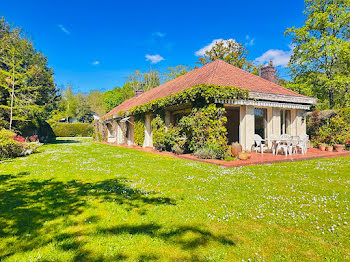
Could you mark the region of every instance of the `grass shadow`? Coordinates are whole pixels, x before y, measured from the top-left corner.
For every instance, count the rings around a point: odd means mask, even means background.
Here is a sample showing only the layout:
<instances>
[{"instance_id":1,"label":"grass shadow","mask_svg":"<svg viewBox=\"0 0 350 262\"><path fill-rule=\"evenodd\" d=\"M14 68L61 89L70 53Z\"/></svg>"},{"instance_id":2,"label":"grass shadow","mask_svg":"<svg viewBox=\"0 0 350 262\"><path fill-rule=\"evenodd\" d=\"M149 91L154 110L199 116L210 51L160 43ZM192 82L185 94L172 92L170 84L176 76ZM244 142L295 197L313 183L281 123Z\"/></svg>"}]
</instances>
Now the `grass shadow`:
<instances>
[{"instance_id":1,"label":"grass shadow","mask_svg":"<svg viewBox=\"0 0 350 262\"><path fill-rule=\"evenodd\" d=\"M129 234L136 235L145 235L150 237L153 239L160 239L166 242L179 246L185 250L190 250L195 249L201 246L206 246L210 242L216 242L223 245L235 246L235 242L225 236L212 234L209 230L203 229L197 226L180 226L169 228L164 228L158 224L150 223L151 224L135 225L126 225L115 227L99 229L99 233L113 235Z\"/></svg>"},{"instance_id":2,"label":"grass shadow","mask_svg":"<svg viewBox=\"0 0 350 262\"><path fill-rule=\"evenodd\" d=\"M0 260L11 255L13 251L20 252L31 250L47 244L53 239L48 240L42 230L45 223L64 217L64 222L58 222L69 226L70 217L76 216L82 213L86 209L90 207L89 199L95 199L102 202L107 201L112 201L128 211L135 209L145 215L148 205L175 205L175 201L169 198L157 197L155 192L146 192L133 188L128 185L129 181L123 178L113 179L106 180L94 183L86 183L74 180L67 182L56 181L52 179L42 180L31 179L31 180L20 179L30 174L27 172L22 172L17 174L12 174L0 175L0 238L8 238L15 237L16 241L8 242L0 248ZM62 249L74 249L79 253L82 247L82 243L75 243L71 241L62 246ZM87 223L97 223L99 218L95 216L91 216L87 218ZM63 234L57 238L60 243L66 241ZM80 261L88 256L83 251ZM66 235L66 239L73 237Z\"/></svg>"}]
</instances>

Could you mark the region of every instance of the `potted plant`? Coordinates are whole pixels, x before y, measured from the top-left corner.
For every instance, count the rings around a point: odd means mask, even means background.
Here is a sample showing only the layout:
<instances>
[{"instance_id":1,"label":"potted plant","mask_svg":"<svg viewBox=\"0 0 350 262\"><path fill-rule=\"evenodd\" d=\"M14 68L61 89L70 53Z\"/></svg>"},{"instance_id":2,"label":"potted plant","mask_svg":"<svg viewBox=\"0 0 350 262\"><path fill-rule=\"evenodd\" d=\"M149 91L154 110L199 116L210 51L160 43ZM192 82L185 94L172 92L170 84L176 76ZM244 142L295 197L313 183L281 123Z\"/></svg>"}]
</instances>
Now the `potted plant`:
<instances>
[{"instance_id":1,"label":"potted plant","mask_svg":"<svg viewBox=\"0 0 350 262\"><path fill-rule=\"evenodd\" d=\"M251 154L245 151L243 152L241 152L238 154L238 158L241 160L246 160L251 158Z\"/></svg>"},{"instance_id":2,"label":"potted plant","mask_svg":"<svg viewBox=\"0 0 350 262\"><path fill-rule=\"evenodd\" d=\"M333 150L333 145L327 145L325 149L327 152L332 152Z\"/></svg>"},{"instance_id":3,"label":"potted plant","mask_svg":"<svg viewBox=\"0 0 350 262\"><path fill-rule=\"evenodd\" d=\"M319 143L319 148L321 151L325 151L326 150L326 146L328 146L324 143Z\"/></svg>"},{"instance_id":4,"label":"potted plant","mask_svg":"<svg viewBox=\"0 0 350 262\"><path fill-rule=\"evenodd\" d=\"M330 119L328 123L321 127L319 132L322 136L327 144L330 146L325 149L330 152L333 151L333 145L336 152L344 151L345 145L350 139L350 124L345 121L340 115L337 115L337 116Z\"/></svg>"},{"instance_id":5,"label":"potted plant","mask_svg":"<svg viewBox=\"0 0 350 262\"><path fill-rule=\"evenodd\" d=\"M238 142L234 142L233 144L232 142L231 148L231 152L234 157L236 157L241 151L242 153L242 147Z\"/></svg>"},{"instance_id":6,"label":"potted plant","mask_svg":"<svg viewBox=\"0 0 350 262\"><path fill-rule=\"evenodd\" d=\"M336 152L340 152L344 151L345 147L345 145L343 144L336 144L334 145L334 149Z\"/></svg>"}]
</instances>

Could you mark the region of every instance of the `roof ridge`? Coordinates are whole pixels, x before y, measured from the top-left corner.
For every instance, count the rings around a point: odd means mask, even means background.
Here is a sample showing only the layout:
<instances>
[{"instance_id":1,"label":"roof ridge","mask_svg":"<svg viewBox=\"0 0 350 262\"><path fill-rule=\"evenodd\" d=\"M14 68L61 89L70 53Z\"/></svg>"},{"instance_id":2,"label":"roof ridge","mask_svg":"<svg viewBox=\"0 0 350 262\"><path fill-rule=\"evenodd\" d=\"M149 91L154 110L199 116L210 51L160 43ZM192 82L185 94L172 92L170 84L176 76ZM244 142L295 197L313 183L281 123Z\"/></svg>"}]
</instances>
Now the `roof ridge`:
<instances>
[{"instance_id":1,"label":"roof ridge","mask_svg":"<svg viewBox=\"0 0 350 262\"><path fill-rule=\"evenodd\" d=\"M211 83L213 78L214 78L215 74L216 71L220 60L218 59L213 62L215 62L214 67L212 71L212 74L209 80L210 84Z\"/></svg>"}]
</instances>

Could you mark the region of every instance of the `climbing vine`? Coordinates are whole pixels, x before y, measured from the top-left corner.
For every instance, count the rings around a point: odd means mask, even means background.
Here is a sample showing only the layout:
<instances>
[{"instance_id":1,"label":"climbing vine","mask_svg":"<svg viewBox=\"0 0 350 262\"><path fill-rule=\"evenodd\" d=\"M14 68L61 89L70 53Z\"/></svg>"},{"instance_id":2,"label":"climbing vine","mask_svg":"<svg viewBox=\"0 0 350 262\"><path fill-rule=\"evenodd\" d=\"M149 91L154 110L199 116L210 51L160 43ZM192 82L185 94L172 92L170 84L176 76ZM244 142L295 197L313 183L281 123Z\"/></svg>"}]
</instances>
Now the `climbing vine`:
<instances>
[{"instance_id":1,"label":"climbing vine","mask_svg":"<svg viewBox=\"0 0 350 262\"><path fill-rule=\"evenodd\" d=\"M145 136L145 130L144 121L144 117L138 116L136 118L135 116L134 127L134 141L136 145L143 146L143 144Z\"/></svg>"},{"instance_id":2,"label":"climbing vine","mask_svg":"<svg viewBox=\"0 0 350 262\"><path fill-rule=\"evenodd\" d=\"M156 112L170 106L182 104L190 104L194 108L202 107L208 104L215 102L215 99L247 99L248 97L249 91L240 89L240 88L228 86L208 85L198 85L188 89L186 89L176 94L154 100L151 101L142 105L136 106L129 110L128 114L130 115L143 114L149 112ZM125 112L121 112L119 113L125 114Z\"/></svg>"}]
</instances>

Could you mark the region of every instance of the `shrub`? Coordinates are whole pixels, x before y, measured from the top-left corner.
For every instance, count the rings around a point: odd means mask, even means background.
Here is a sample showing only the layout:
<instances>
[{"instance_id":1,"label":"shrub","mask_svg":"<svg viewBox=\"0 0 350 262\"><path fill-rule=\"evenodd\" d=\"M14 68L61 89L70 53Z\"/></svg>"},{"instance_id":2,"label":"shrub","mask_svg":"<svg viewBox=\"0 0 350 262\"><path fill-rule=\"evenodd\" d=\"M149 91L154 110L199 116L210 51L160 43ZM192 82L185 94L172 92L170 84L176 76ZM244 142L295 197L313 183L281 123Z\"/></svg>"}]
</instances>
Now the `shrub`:
<instances>
[{"instance_id":1,"label":"shrub","mask_svg":"<svg viewBox=\"0 0 350 262\"><path fill-rule=\"evenodd\" d=\"M143 146L143 144L145 136L145 131L144 120L142 119L135 119L134 124L134 141L136 145Z\"/></svg>"},{"instance_id":2,"label":"shrub","mask_svg":"<svg viewBox=\"0 0 350 262\"><path fill-rule=\"evenodd\" d=\"M224 116L225 110L224 108L218 108L215 104L211 104L207 106L199 109L194 108L191 114L182 118L179 122L179 127L184 136L187 138L187 146L189 151L192 152L196 151L201 148L202 149L209 145L214 145L218 148L224 152L226 152L228 147L227 144L227 131L225 127L225 123L227 122L227 118Z\"/></svg>"},{"instance_id":3,"label":"shrub","mask_svg":"<svg viewBox=\"0 0 350 262\"><path fill-rule=\"evenodd\" d=\"M15 140L16 134L8 130L2 129L0 131L0 159L6 158L10 158L18 156L23 152L23 145L24 143L19 142Z\"/></svg>"},{"instance_id":4,"label":"shrub","mask_svg":"<svg viewBox=\"0 0 350 262\"><path fill-rule=\"evenodd\" d=\"M52 127L54 132L57 137L90 137L92 136L94 131L92 125L88 123L56 123L52 125Z\"/></svg>"},{"instance_id":5,"label":"shrub","mask_svg":"<svg viewBox=\"0 0 350 262\"><path fill-rule=\"evenodd\" d=\"M155 148L160 151L172 151L172 150L175 145L179 145L179 141L181 140L179 128L171 126L170 124L167 128L162 118L158 115L152 120L151 125L153 133L153 143Z\"/></svg>"},{"instance_id":6,"label":"shrub","mask_svg":"<svg viewBox=\"0 0 350 262\"><path fill-rule=\"evenodd\" d=\"M179 147L181 146L177 144L173 146L172 150L175 154L179 155L184 153L184 152L183 148Z\"/></svg>"},{"instance_id":7,"label":"shrub","mask_svg":"<svg viewBox=\"0 0 350 262\"><path fill-rule=\"evenodd\" d=\"M329 145L340 144L347 144L350 139L350 123L347 123L341 115L337 115L329 120L327 124L323 125L320 129L318 134L319 142L325 143Z\"/></svg>"},{"instance_id":8,"label":"shrub","mask_svg":"<svg viewBox=\"0 0 350 262\"><path fill-rule=\"evenodd\" d=\"M227 157L227 150L217 144L209 144L205 146L196 150L194 153L195 156L202 159L221 159Z\"/></svg>"}]
</instances>

